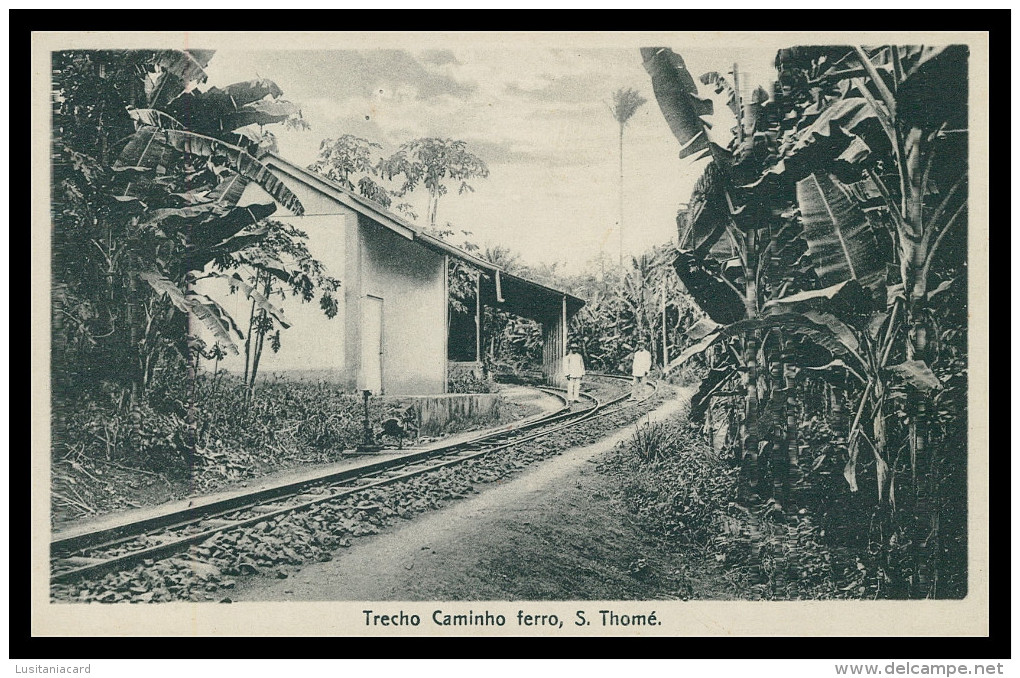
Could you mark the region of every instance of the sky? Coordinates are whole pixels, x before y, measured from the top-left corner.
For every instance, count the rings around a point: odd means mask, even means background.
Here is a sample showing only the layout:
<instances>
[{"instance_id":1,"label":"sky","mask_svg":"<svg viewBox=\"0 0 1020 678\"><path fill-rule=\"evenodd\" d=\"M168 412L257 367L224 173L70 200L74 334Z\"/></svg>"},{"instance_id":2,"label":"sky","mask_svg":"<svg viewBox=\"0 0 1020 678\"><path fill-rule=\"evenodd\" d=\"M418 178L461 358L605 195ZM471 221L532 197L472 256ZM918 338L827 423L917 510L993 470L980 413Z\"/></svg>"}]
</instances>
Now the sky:
<instances>
[{"instance_id":1,"label":"sky","mask_svg":"<svg viewBox=\"0 0 1020 678\"><path fill-rule=\"evenodd\" d=\"M678 159L679 145L663 119L637 49L527 47L498 42L494 44L459 46L456 39L438 49L399 48L347 50L218 50L207 68L209 87L260 77L276 81L288 99L298 104L311 129L303 131L276 129L281 156L303 166L315 161L321 139L349 133L380 143L387 155L404 142L424 135L460 139L489 166L490 176L471 182L476 192L460 194L453 190L439 201L438 224L472 232L468 239L483 246L502 245L518 252L528 264L558 264L563 272L576 273L603 254L616 262L620 249L619 127L609 108L613 91L632 87L648 100L628 123L624 136L623 230L625 256L675 239L677 206L687 201L701 168ZM767 88L773 79L774 46L710 48L670 45L683 56L695 77L708 70L731 71L734 61L740 64L743 89L760 84ZM412 200L422 223L426 211L423 193Z\"/></svg>"}]
</instances>

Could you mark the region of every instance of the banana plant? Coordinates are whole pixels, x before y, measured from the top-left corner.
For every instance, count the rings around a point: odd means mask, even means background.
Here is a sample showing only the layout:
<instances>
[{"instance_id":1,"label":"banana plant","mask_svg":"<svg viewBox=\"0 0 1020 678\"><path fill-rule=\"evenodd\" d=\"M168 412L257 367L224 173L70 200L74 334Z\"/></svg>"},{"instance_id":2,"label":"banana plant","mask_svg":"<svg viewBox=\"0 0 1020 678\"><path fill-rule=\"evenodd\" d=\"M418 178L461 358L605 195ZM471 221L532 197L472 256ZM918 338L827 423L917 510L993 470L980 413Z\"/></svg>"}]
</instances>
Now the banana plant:
<instances>
[{"instance_id":1,"label":"banana plant","mask_svg":"<svg viewBox=\"0 0 1020 678\"><path fill-rule=\"evenodd\" d=\"M823 172L829 174L843 191L863 188L871 205L878 205L896 250L888 259L898 267L903 302L911 335L907 345L912 357L925 360L926 334L923 327L923 308L926 303L932 265L944 244L955 239L957 248L967 211L967 105L966 80L968 52L966 46L910 47L890 46L844 48L844 56L813 73L817 84L835 86L838 96L822 105L808 125L788 137L780 158L756 183L796 183L815 173L825 183ZM819 187L815 194L834 194Z\"/></svg>"},{"instance_id":2,"label":"banana plant","mask_svg":"<svg viewBox=\"0 0 1020 678\"><path fill-rule=\"evenodd\" d=\"M192 287L201 273L241 266L261 268L269 276L283 270L268 250L281 234L264 223L280 204L294 214L304 213L300 201L259 159L259 148L237 134L255 126L300 121L300 113L272 81L260 80L201 91L211 51L116 51L101 52L65 51L54 56L55 204L54 248L56 252L87 251L90 255L77 259L61 255L56 263L58 299L75 312L77 355L69 360L81 360L95 373L111 373L134 393L145 389L156 366L171 348L193 365L199 343L190 328L203 325L225 351L236 350L239 329L221 306ZM237 206L250 183L259 184L276 202ZM290 283L307 289L310 277L297 275ZM336 304L323 297L326 308Z\"/></svg>"},{"instance_id":3,"label":"banana plant","mask_svg":"<svg viewBox=\"0 0 1020 678\"><path fill-rule=\"evenodd\" d=\"M931 299L960 285L966 274L967 156L967 48L953 45L942 47L800 47L778 52L776 63L779 76L770 102L756 102L760 116L753 126L737 124L728 144L720 136L719 115L705 105L680 59L661 49L642 51L665 117L681 144L681 157L694 157L701 173L688 207L678 217L680 251L675 265L689 292L710 317L689 328L692 344L673 364L710 351L715 357L691 408L694 414L738 375L748 385L748 403L756 392L777 394L784 374L807 376L806 388L819 377L844 392L852 404L845 439L848 451L842 473L851 491L858 492L861 459L871 460L878 501L890 510L874 514L890 552L914 554L908 577L911 593L930 594L938 578L931 573L941 559L939 482L946 475L936 461L947 456L928 448L928 409L937 410L940 425L946 421L945 392L959 390L960 352L955 348L935 366L947 333L940 329ZM702 77L729 111L745 116L748 109L725 79L717 73ZM906 509L897 509L897 489L911 493ZM770 397L763 412L767 418L781 398ZM761 338L761 350L751 354L746 341ZM909 464L900 464L900 451L909 449ZM759 359L772 369L757 371ZM758 306L748 293L756 287ZM909 467L910 477L896 481Z\"/></svg>"},{"instance_id":4,"label":"banana plant","mask_svg":"<svg viewBox=\"0 0 1020 678\"><path fill-rule=\"evenodd\" d=\"M746 112L753 120L742 121L745 112L732 87L717 73L704 75L702 83L715 85L715 92L722 97L719 112L711 97L701 96L694 78L679 55L667 48L643 48L641 52L645 67L650 76L657 101L665 119L680 144L679 156L693 163L704 160L697 196L681 223L681 242L691 242L693 249L680 251L674 264L678 275L688 290L712 319L722 323L738 323L759 318L763 295L762 278L773 216L741 191L739 179L753 161L753 150L763 101L759 95L752 109ZM760 394L758 334L753 330L740 337L743 344L740 360L745 402L743 455L747 465L749 482L753 488L758 483L757 460L759 452L758 414ZM731 255L722 261L712 258L724 252ZM725 115L725 109L737 113L737 117ZM724 248L718 246L725 236ZM752 134L745 140L748 129Z\"/></svg>"},{"instance_id":5,"label":"banana plant","mask_svg":"<svg viewBox=\"0 0 1020 678\"><path fill-rule=\"evenodd\" d=\"M934 73L966 73L964 48L884 48L875 50L842 48L812 61L811 97L792 97L789 88L776 88L785 96L778 128L760 136L775 145L771 158L755 180L740 186L733 181L755 169L746 159L754 154L733 154L744 143L712 144L705 120L710 111L696 98L690 74L670 74L666 65L682 71L682 60L663 49L642 52L654 81L666 81L659 104L682 146L681 154L695 152L713 158L699 182L681 239L695 248L680 255L677 266L688 287L712 318L724 324L734 322L735 313L728 313L721 282L745 300L745 318L757 317L752 294L763 272L749 252L754 249L747 218L765 203L790 213L793 240L784 243L771 234L772 263L787 271L765 276L784 280L771 290L773 300L854 279L872 291L875 314L887 313L885 297L893 300L889 338L899 337L898 323L910 326L907 360L921 360L926 331L915 318L926 300L927 276L936 252L964 211L965 173L953 172L964 135L960 117L962 106L936 107L949 115L932 114L930 107L936 94ZM703 75L702 82L713 85L733 112L743 110L730 85L717 73ZM817 280L804 279L795 265L806 261ZM782 77L795 70L783 68L783 60L800 58L781 52L778 60ZM887 264L899 265L899 281L887 277ZM709 256L725 257L728 250L735 262L712 264ZM935 208L923 208L924 196L938 196ZM789 254L785 262L774 260L782 252ZM727 269L739 273L728 278ZM750 131L744 123L741 136Z\"/></svg>"},{"instance_id":6,"label":"banana plant","mask_svg":"<svg viewBox=\"0 0 1020 678\"><path fill-rule=\"evenodd\" d=\"M816 373L834 373L856 382L861 390L848 437L849 456L843 474L852 491L857 492L857 462L862 447L875 457L877 492L880 502L887 487L889 500L895 503L894 486L887 481L889 465L886 446L885 407L891 389L909 390L927 393L942 388L941 382L923 362L909 359L893 365L888 364L895 340L897 306L893 305L886 311L867 316L867 326L860 327L846 317L837 317L833 309L847 306L832 300L855 298L867 305L868 293L853 280L832 287L766 302L762 318L747 319L725 326L706 319L689 329L689 335L699 339L677 358L678 365L724 341L753 331L784 332L786 336L807 342L822 350L813 354L814 360L796 363L795 368ZM731 363L715 370L702 388L708 394L719 389L737 370ZM704 395L695 403L702 409L704 405ZM797 361L796 357L787 355L788 360Z\"/></svg>"},{"instance_id":7,"label":"banana plant","mask_svg":"<svg viewBox=\"0 0 1020 678\"><path fill-rule=\"evenodd\" d=\"M846 246L841 234L856 227L845 218L840 193L851 194L853 188L863 188L864 200L875 207L869 213L885 224L874 232L888 232L892 250L884 260L896 269L884 286L896 312L890 336L902 337L909 374L920 373L909 399L911 409L909 442L913 467L924 451L926 438L925 424L930 367L934 357L930 349L929 300L951 282L931 283L932 266L947 245L957 260L966 247L964 226L967 212L967 50L966 46L910 47L889 45L873 48L860 47L844 48L843 55L812 74L818 84L834 87L838 95L820 107L817 116L787 149L783 160L762 177L765 182L787 175L797 182L797 194L802 208L813 212L820 222L827 222ZM871 269L862 278L878 271Z\"/></svg>"}]
</instances>

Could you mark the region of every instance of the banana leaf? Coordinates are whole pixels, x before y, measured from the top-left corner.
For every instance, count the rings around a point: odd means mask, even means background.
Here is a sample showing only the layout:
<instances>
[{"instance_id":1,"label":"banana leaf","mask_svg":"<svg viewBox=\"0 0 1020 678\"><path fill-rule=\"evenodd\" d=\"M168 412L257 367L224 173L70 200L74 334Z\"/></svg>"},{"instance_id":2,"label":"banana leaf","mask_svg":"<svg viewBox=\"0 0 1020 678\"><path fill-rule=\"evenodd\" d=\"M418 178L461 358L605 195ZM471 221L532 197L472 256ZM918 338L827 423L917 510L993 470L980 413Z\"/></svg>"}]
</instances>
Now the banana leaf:
<instances>
[{"instance_id":1,"label":"banana leaf","mask_svg":"<svg viewBox=\"0 0 1020 678\"><path fill-rule=\"evenodd\" d=\"M274 98L282 97L283 92L274 81L264 78L234 83L225 87L224 91L235 101L237 106L242 106L263 99L268 96Z\"/></svg>"},{"instance_id":2,"label":"banana leaf","mask_svg":"<svg viewBox=\"0 0 1020 678\"><path fill-rule=\"evenodd\" d=\"M762 306L765 315L792 312L804 313L808 311L822 312L832 314L841 321L857 326L858 322L862 315L867 315L869 323L871 314L875 309L874 293L865 289L855 280L848 280L821 289L807 290L768 301ZM862 325L861 330L867 326Z\"/></svg>"},{"instance_id":3,"label":"banana leaf","mask_svg":"<svg viewBox=\"0 0 1020 678\"><path fill-rule=\"evenodd\" d=\"M191 222L200 217L207 217L213 213L213 206L208 203L204 203L177 208L165 208L149 210L139 222L139 227L154 226L159 226L168 232L180 230L182 224Z\"/></svg>"},{"instance_id":4,"label":"banana leaf","mask_svg":"<svg viewBox=\"0 0 1020 678\"><path fill-rule=\"evenodd\" d=\"M264 241L269 231L265 226L253 230L240 232L212 246L204 247L190 246L186 252L180 267L176 272L182 275L192 271L203 271L209 263L221 258L230 258L245 249Z\"/></svg>"},{"instance_id":5,"label":"banana leaf","mask_svg":"<svg viewBox=\"0 0 1020 678\"><path fill-rule=\"evenodd\" d=\"M131 118L136 121L136 127L147 126L153 126L166 129L184 129L184 125L171 115L161 110L148 108L149 109L131 109L127 111Z\"/></svg>"},{"instance_id":6,"label":"banana leaf","mask_svg":"<svg viewBox=\"0 0 1020 678\"><path fill-rule=\"evenodd\" d=\"M225 280L230 284L231 289L239 290L249 299L255 302L256 309L264 311L271 316L285 329L291 327L290 323L286 320L283 309L275 306L262 292L246 281L236 272L230 275L219 273L212 273L211 276Z\"/></svg>"},{"instance_id":7,"label":"banana leaf","mask_svg":"<svg viewBox=\"0 0 1020 678\"><path fill-rule=\"evenodd\" d=\"M722 75L715 71L711 71L703 74L699 79L702 84L714 86L715 90L717 94L725 94L726 100L726 104L736 118L740 112L735 93L729 81Z\"/></svg>"},{"instance_id":8,"label":"banana leaf","mask_svg":"<svg viewBox=\"0 0 1020 678\"><path fill-rule=\"evenodd\" d=\"M729 219L725 206L725 196L722 192L722 183L718 166L710 160L693 188L687 209L682 219L678 219L678 242L681 248L695 250L701 253L710 252L714 254L717 247L725 247L729 242L722 237Z\"/></svg>"},{"instance_id":9,"label":"banana leaf","mask_svg":"<svg viewBox=\"0 0 1020 678\"><path fill-rule=\"evenodd\" d=\"M871 315L867 329L867 334L873 341L877 341L881 331L890 316L888 312L876 311Z\"/></svg>"},{"instance_id":10,"label":"banana leaf","mask_svg":"<svg viewBox=\"0 0 1020 678\"><path fill-rule=\"evenodd\" d=\"M282 122L291 118L292 113L284 113L272 114L246 108L235 112L225 117L222 122L224 130L236 130L251 125L267 125ZM301 112L295 107L293 108L296 113Z\"/></svg>"},{"instance_id":11,"label":"banana leaf","mask_svg":"<svg viewBox=\"0 0 1020 678\"><path fill-rule=\"evenodd\" d=\"M189 243L199 248L206 247L213 247L222 248L243 230L252 227L275 212L276 206L273 202L266 204L254 204L243 207L234 208L221 218L193 225L189 234Z\"/></svg>"},{"instance_id":12,"label":"banana leaf","mask_svg":"<svg viewBox=\"0 0 1020 678\"><path fill-rule=\"evenodd\" d=\"M166 295L173 305L182 313L186 313L190 311L190 305L185 293L178 286L161 274L153 272L139 272L137 277L147 283L157 294Z\"/></svg>"},{"instance_id":13,"label":"banana leaf","mask_svg":"<svg viewBox=\"0 0 1020 678\"><path fill-rule=\"evenodd\" d=\"M797 183L797 198L800 208L804 230L803 234L808 246L814 269L822 285L830 286L849 280L856 280L863 286L875 289L884 284L886 265L868 217L827 173L815 173Z\"/></svg>"},{"instance_id":14,"label":"banana leaf","mask_svg":"<svg viewBox=\"0 0 1020 678\"><path fill-rule=\"evenodd\" d=\"M846 380L844 372L854 376L863 384L867 381L864 377L842 360L837 359L820 366L802 365L798 365L799 369L807 370L816 374L826 381L841 388L845 388L846 384Z\"/></svg>"},{"instance_id":15,"label":"banana leaf","mask_svg":"<svg viewBox=\"0 0 1020 678\"><path fill-rule=\"evenodd\" d=\"M242 149L217 139L183 130L160 129L154 126L143 125L129 139L113 167L135 167L156 168L172 166L176 156L183 153L210 158L222 156L226 158L229 168L247 180L256 182L281 205L295 214L302 214L304 210L298 198L262 163Z\"/></svg>"},{"instance_id":16,"label":"banana leaf","mask_svg":"<svg viewBox=\"0 0 1020 678\"><path fill-rule=\"evenodd\" d=\"M204 70L215 53L215 50L164 50L156 54L154 62L167 71L179 78L185 83L203 83L208 79Z\"/></svg>"},{"instance_id":17,"label":"banana leaf","mask_svg":"<svg viewBox=\"0 0 1020 678\"><path fill-rule=\"evenodd\" d=\"M205 92L196 91L183 93L167 107L167 112L175 118L185 122L188 129L197 133L220 137L224 134L252 124L266 125L281 122L300 114L300 108L290 101L279 99L256 100L242 105L223 90L213 88Z\"/></svg>"},{"instance_id":18,"label":"banana leaf","mask_svg":"<svg viewBox=\"0 0 1020 678\"><path fill-rule=\"evenodd\" d=\"M946 122L949 129L965 129L968 125L968 65L969 49L965 44L933 47L926 46L919 55L917 63L910 67L895 93L897 118L906 125L932 130L936 129Z\"/></svg>"},{"instance_id":19,"label":"banana leaf","mask_svg":"<svg viewBox=\"0 0 1020 678\"><path fill-rule=\"evenodd\" d=\"M952 287L953 279L943 280L936 288L927 292L927 297L929 301L935 297L945 292Z\"/></svg>"},{"instance_id":20,"label":"banana leaf","mask_svg":"<svg viewBox=\"0 0 1020 678\"><path fill-rule=\"evenodd\" d=\"M922 392L926 392L942 388L942 383L923 360L908 360L896 365L888 366L888 371L906 384Z\"/></svg>"},{"instance_id":21,"label":"banana leaf","mask_svg":"<svg viewBox=\"0 0 1020 678\"><path fill-rule=\"evenodd\" d=\"M799 369L821 369L829 365L833 367L840 367L832 364L834 361L832 353L825 348L819 345L806 336L792 334L786 338L785 346L781 352L781 361ZM847 376L840 373L841 378Z\"/></svg>"},{"instance_id":22,"label":"banana leaf","mask_svg":"<svg viewBox=\"0 0 1020 678\"><path fill-rule=\"evenodd\" d=\"M790 273L800 273L809 271L810 267L807 263L810 258L807 254L807 246L801 235L800 225L796 223L796 227L787 232L781 231L776 239L777 245L771 256L781 269Z\"/></svg>"},{"instance_id":23,"label":"banana leaf","mask_svg":"<svg viewBox=\"0 0 1020 678\"><path fill-rule=\"evenodd\" d=\"M149 62L159 69L159 75L155 80L145 79L146 98L151 108L163 108L187 89L191 83L205 83L208 76L204 70L215 52L211 50L162 50L154 53Z\"/></svg>"},{"instance_id":24,"label":"banana leaf","mask_svg":"<svg viewBox=\"0 0 1020 678\"><path fill-rule=\"evenodd\" d=\"M692 422L701 422L711 402L712 395L723 386L726 381L737 372L733 365L711 369L706 377L702 380L696 393L692 396L688 416Z\"/></svg>"},{"instance_id":25,"label":"banana leaf","mask_svg":"<svg viewBox=\"0 0 1020 678\"><path fill-rule=\"evenodd\" d=\"M697 341L712 333L721 329L721 326L710 318L703 318L687 329L685 333L690 340Z\"/></svg>"},{"instance_id":26,"label":"banana leaf","mask_svg":"<svg viewBox=\"0 0 1020 678\"><path fill-rule=\"evenodd\" d=\"M187 251L183 262L184 268L174 272L181 275L190 270L202 270L209 261L225 254L231 254L263 239L269 231L262 229L240 233L271 215L277 207L274 203L250 205L225 212L213 203L207 203L179 208L167 208L150 211L139 226L156 226L167 235L179 234L183 236Z\"/></svg>"},{"instance_id":27,"label":"banana leaf","mask_svg":"<svg viewBox=\"0 0 1020 678\"><path fill-rule=\"evenodd\" d=\"M706 261L693 252L680 250L673 264L679 278L700 308L705 311L712 320L724 325L735 322L745 317L746 313L742 297L706 267Z\"/></svg>"},{"instance_id":28,"label":"banana leaf","mask_svg":"<svg viewBox=\"0 0 1020 678\"><path fill-rule=\"evenodd\" d=\"M859 354L860 348L859 342L851 328L836 317L830 313L814 311L807 311L802 314L816 324L823 325L830 329L843 345L847 347L859 360L863 361Z\"/></svg>"},{"instance_id":29,"label":"banana leaf","mask_svg":"<svg viewBox=\"0 0 1020 678\"><path fill-rule=\"evenodd\" d=\"M750 185L755 187L763 183L778 183L793 184L816 172L831 172L849 183L860 179L863 161L873 154L881 156L891 151L891 144L876 111L865 98L851 97L832 102L810 125L792 135L781 148L781 160L762 174L762 178Z\"/></svg>"},{"instance_id":30,"label":"banana leaf","mask_svg":"<svg viewBox=\"0 0 1020 678\"><path fill-rule=\"evenodd\" d=\"M820 324L801 314L793 313L786 313L781 315L741 320L709 334L685 350L668 365L668 370L673 370L695 355L700 354L719 341L754 331L778 328L804 338L825 349L834 357L839 357L845 361L850 360L849 365L854 365L854 374L866 371L867 366L853 348L843 343L838 335L826 325Z\"/></svg>"},{"instance_id":31,"label":"banana leaf","mask_svg":"<svg viewBox=\"0 0 1020 678\"><path fill-rule=\"evenodd\" d=\"M216 301L205 295L197 294L190 294L189 298L191 305L190 311L192 316L199 319L212 333L217 342L227 347L233 355L238 355L239 351L233 339L231 331L242 341L244 336L232 318Z\"/></svg>"},{"instance_id":32,"label":"banana leaf","mask_svg":"<svg viewBox=\"0 0 1020 678\"><path fill-rule=\"evenodd\" d=\"M166 296L180 312L188 314L189 319L193 316L203 323L220 343L229 349L235 355L240 354L230 333L231 328L242 340L243 336L232 319L220 305L207 296L181 290L176 284L161 274L154 272L139 272L138 277L149 285L157 294Z\"/></svg>"},{"instance_id":33,"label":"banana leaf","mask_svg":"<svg viewBox=\"0 0 1020 678\"><path fill-rule=\"evenodd\" d=\"M220 176L220 182L206 195L206 199L215 203L226 206L236 205L240 199L247 186L250 182L244 177L240 173L229 170L225 170Z\"/></svg>"},{"instance_id":34,"label":"banana leaf","mask_svg":"<svg viewBox=\"0 0 1020 678\"><path fill-rule=\"evenodd\" d=\"M267 116L270 116L281 120L301 113L301 109L295 104L287 100L277 98L254 101L237 110L240 111L249 111Z\"/></svg>"},{"instance_id":35,"label":"banana leaf","mask_svg":"<svg viewBox=\"0 0 1020 678\"><path fill-rule=\"evenodd\" d=\"M683 364L692 357L702 353L717 342L721 337L721 332L717 331L703 337L703 338L689 346L683 351L667 365L666 371L669 372Z\"/></svg>"},{"instance_id":36,"label":"banana leaf","mask_svg":"<svg viewBox=\"0 0 1020 678\"><path fill-rule=\"evenodd\" d=\"M670 129L681 145L679 157L703 157L710 153L717 158L726 154L721 148L711 149L705 123L700 116L712 115L714 106L711 101L700 98L696 82L680 56L667 47L640 48L644 66L651 78L654 93L662 113Z\"/></svg>"},{"instance_id":37,"label":"banana leaf","mask_svg":"<svg viewBox=\"0 0 1020 678\"><path fill-rule=\"evenodd\" d=\"M811 78L817 78L841 61L852 50L849 46L829 45L799 45L778 50L775 59L775 66L779 72L799 70L805 71L805 75Z\"/></svg>"}]
</instances>

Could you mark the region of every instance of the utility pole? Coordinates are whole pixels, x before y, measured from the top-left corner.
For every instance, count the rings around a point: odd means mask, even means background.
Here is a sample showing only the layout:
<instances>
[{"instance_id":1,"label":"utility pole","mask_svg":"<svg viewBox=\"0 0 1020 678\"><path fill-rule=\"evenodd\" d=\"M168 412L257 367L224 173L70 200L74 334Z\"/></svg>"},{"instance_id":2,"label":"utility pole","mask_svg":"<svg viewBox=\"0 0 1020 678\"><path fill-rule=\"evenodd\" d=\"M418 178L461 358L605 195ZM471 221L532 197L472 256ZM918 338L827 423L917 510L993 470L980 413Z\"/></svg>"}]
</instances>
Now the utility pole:
<instances>
[{"instance_id":1,"label":"utility pole","mask_svg":"<svg viewBox=\"0 0 1020 678\"><path fill-rule=\"evenodd\" d=\"M481 340L482 318L480 298L481 284L481 272L479 269L475 276L475 303L475 319L476 331L475 336L476 342L476 361L481 372L482 359L481 356Z\"/></svg>"},{"instance_id":2,"label":"utility pole","mask_svg":"<svg viewBox=\"0 0 1020 678\"><path fill-rule=\"evenodd\" d=\"M619 265L622 270L623 264L624 238L623 233L623 142L624 124L621 123L619 133L619 184L620 188L618 197L619 205Z\"/></svg>"}]
</instances>

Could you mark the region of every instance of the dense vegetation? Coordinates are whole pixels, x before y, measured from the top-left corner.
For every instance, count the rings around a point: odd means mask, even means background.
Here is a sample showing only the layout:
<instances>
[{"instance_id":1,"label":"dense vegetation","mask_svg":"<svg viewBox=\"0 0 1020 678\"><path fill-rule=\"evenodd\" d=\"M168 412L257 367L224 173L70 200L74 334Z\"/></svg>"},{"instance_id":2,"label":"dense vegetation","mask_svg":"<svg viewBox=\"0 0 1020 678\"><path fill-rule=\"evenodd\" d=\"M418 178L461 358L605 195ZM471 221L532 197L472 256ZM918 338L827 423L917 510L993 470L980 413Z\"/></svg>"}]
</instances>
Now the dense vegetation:
<instances>
[{"instance_id":1,"label":"dense vegetation","mask_svg":"<svg viewBox=\"0 0 1020 678\"><path fill-rule=\"evenodd\" d=\"M57 406L67 397L112 386L121 392L125 408L141 402L161 371L195 368L196 360L214 350L236 353L244 339L246 356L262 345L267 333L288 325L269 298L286 293L308 301L317 296L326 315L336 314L332 294L338 285L305 250L303 232L267 219L276 209L275 203L236 206L248 183L257 183L279 203L300 214L301 202L255 158L273 138L263 125L297 123L301 113L271 81L257 80L201 91L193 87L203 82L211 52L142 51L74 52L54 53L53 169L53 355ZM219 303L195 289L202 278L218 278L253 302L247 335ZM197 326L203 326L218 347L208 346L198 338Z\"/></svg>"},{"instance_id":2,"label":"dense vegetation","mask_svg":"<svg viewBox=\"0 0 1020 678\"><path fill-rule=\"evenodd\" d=\"M240 422L259 419L260 402L253 397L262 349L280 350L280 331L290 326L274 300L289 296L318 304L329 318L336 314L335 292L340 285L308 251L304 232L269 218L279 203L297 215L304 211L298 199L257 159L276 144L269 125L305 126L298 107L284 99L277 84L262 79L202 89L212 51L115 50L56 52L53 56L52 349L55 500L81 511L90 507L85 497L59 491L62 471L84 471L83 463L94 459L123 468L154 469L171 477L182 473L205 479L204 469L217 466L217 443L209 439L210 421L228 408L238 445L261 429ZM247 362L242 389L220 384L213 393L199 373L203 358L215 366L220 357L243 351ZM219 302L199 290L203 279L218 279L251 303L247 320L232 317ZM248 184L259 185L274 201L237 207ZM268 453L268 447L247 454Z\"/></svg>"},{"instance_id":3,"label":"dense vegetation","mask_svg":"<svg viewBox=\"0 0 1020 678\"><path fill-rule=\"evenodd\" d=\"M668 549L680 552L707 567L716 568L733 596L758 600L778 600L856 598L867 594L852 550L834 547L810 510L803 509L785 519L777 520L771 502L746 504L732 501L738 492L739 472L731 455L718 456L685 413L670 419L639 426L631 440L605 462L608 467L621 470L624 481L620 488L625 506L634 514L641 529Z\"/></svg>"},{"instance_id":4,"label":"dense vegetation","mask_svg":"<svg viewBox=\"0 0 1020 678\"><path fill-rule=\"evenodd\" d=\"M833 576L857 595L900 598L961 597L967 594L967 50L963 47L795 47L776 54L777 81L770 91L742 92L736 73L692 76L680 55L664 47L641 50L656 101L699 183L677 216L678 240L616 265L595 262L586 272L565 276L553 266L529 266L503 247L480 248L462 231L462 248L511 272L560 288L587 301L570 325L590 370L623 371L637 341L646 341L660 370L700 380L690 411L709 448L704 460L681 458L676 451L704 445L668 430L650 430L638 444L648 465L632 494L636 512L672 539L708 543L729 511L756 510L781 551L788 535L811 544L809 560L830 548L847 568L820 567L815 596L833 595ZM299 110L267 79L202 90L210 51L71 51L54 54L53 298L54 460L73 464L83 457L192 475L202 468L232 478L238 454L267 455L298 449L307 461L356 434L351 396L320 384L291 385L257 379L264 347L279 351L288 322L276 304L286 296L317 303L328 317L335 316L338 281L310 254L303 232L271 218L275 204L236 206L247 184L255 183L297 215L303 206L257 159L276 142L266 125L304 125ZM417 189L428 192L427 229L450 240L458 229L437 226L440 198L488 175L488 167L459 140L414 138L384 158L373 141L346 135L323 141L314 171L414 219L410 204L398 201ZM540 363L541 331L538 324L486 306L480 338L473 335L478 271L462 261L450 262L451 347L472 359L477 341L491 370L522 372ZM195 286L205 278L224 280L250 303L247 320L235 318ZM622 158L624 125L644 99L630 89L616 98ZM219 357L243 351L246 361L240 381L216 373ZM452 391L488 391L487 382L467 376L454 378ZM762 596L800 596L774 576ZM732 562L746 559L735 546L715 552ZM54 495L73 505L70 490Z\"/></svg>"},{"instance_id":5,"label":"dense vegetation","mask_svg":"<svg viewBox=\"0 0 1020 678\"><path fill-rule=\"evenodd\" d=\"M662 113L700 179L688 206L679 212L679 251L674 265L685 287L708 316L687 330L692 344L674 364L702 356L710 370L693 402L692 415L704 417L714 444L721 428L723 448L741 469L744 498L768 499L777 518L808 508L832 542L853 549L867 578L869 595L884 597L961 597L966 594L967 106L966 47L800 47L780 51L775 59L779 78L770 94L759 88L748 95L717 72L700 77L705 98L679 55L664 47L641 50Z\"/></svg>"}]
</instances>

